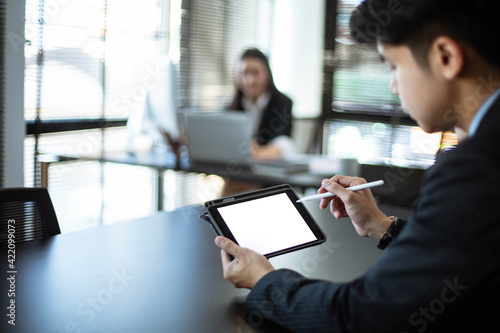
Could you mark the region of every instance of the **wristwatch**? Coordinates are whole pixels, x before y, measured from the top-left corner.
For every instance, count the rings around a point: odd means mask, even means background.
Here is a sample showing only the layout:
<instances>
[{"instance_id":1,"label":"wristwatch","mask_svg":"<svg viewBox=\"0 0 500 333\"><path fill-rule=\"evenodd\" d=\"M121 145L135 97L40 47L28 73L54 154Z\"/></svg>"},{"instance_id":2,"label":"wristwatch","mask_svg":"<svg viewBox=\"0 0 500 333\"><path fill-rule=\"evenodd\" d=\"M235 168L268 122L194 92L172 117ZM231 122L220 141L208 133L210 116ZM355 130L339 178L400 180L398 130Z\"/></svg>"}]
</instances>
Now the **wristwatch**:
<instances>
[{"instance_id":1,"label":"wristwatch","mask_svg":"<svg viewBox=\"0 0 500 333\"><path fill-rule=\"evenodd\" d=\"M382 250L386 248L387 246L392 240L396 234L398 230L398 226L399 218L394 216L391 216L392 222L388 230L387 231L380 240L377 245L377 249L378 248Z\"/></svg>"}]
</instances>

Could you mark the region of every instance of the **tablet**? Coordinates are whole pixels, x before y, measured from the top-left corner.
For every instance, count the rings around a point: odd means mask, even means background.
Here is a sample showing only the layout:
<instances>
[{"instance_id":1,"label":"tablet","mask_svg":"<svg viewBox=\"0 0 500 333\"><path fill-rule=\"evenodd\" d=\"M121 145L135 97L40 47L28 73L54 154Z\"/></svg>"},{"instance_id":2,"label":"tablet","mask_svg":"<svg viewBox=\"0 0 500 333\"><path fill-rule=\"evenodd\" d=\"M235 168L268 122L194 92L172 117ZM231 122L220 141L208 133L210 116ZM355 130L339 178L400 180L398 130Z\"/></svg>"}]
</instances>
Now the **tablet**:
<instances>
[{"instance_id":1,"label":"tablet","mask_svg":"<svg viewBox=\"0 0 500 333\"><path fill-rule=\"evenodd\" d=\"M206 202L205 205L212 224L217 234L226 237L243 247L249 248L269 258L275 256L326 242L326 237L304 205L296 202L299 198L291 186L286 184Z\"/></svg>"}]
</instances>

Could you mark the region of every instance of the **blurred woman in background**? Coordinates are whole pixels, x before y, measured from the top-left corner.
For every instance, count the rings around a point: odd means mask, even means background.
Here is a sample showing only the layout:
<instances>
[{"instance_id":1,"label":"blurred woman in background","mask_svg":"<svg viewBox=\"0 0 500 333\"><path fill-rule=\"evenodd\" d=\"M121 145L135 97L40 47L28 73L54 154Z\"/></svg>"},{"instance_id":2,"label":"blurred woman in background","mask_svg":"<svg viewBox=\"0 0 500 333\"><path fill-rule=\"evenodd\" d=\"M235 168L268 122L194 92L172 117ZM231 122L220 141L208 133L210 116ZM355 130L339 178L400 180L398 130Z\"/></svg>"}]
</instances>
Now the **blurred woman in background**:
<instances>
[{"instance_id":1,"label":"blurred woman in background","mask_svg":"<svg viewBox=\"0 0 500 333\"><path fill-rule=\"evenodd\" d=\"M252 135L249 149L253 160L265 160L280 159L296 152L296 147L291 137L292 123L292 100L278 90L275 84L267 57L258 49L253 48L244 51L237 65L235 82L236 88L236 93L233 100L228 109L232 111L241 111L247 114ZM225 196L262 188L261 184L251 182L237 181L233 179L226 179L220 196Z\"/></svg>"},{"instance_id":2,"label":"blurred woman in background","mask_svg":"<svg viewBox=\"0 0 500 333\"><path fill-rule=\"evenodd\" d=\"M249 117L253 139L250 144L250 148L253 159L278 159L296 152L296 147L291 137L292 123L292 100L276 88L267 57L258 49L253 48L244 51L237 66L236 83L236 94L229 108L231 110L245 111Z\"/></svg>"}]
</instances>

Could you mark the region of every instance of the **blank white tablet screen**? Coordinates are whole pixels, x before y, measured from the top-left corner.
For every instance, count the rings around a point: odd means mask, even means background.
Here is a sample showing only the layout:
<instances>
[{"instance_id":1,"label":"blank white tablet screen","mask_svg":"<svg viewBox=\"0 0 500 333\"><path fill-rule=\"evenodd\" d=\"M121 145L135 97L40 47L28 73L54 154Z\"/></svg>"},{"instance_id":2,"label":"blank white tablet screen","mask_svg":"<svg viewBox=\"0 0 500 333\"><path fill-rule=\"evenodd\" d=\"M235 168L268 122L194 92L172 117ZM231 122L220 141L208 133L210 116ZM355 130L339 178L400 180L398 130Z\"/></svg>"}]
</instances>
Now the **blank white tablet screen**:
<instances>
[{"instance_id":1,"label":"blank white tablet screen","mask_svg":"<svg viewBox=\"0 0 500 333\"><path fill-rule=\"evenodd\" d=\"M241 203L218 208L220 214L236 240L240 246L249 248L261 254L267 254L316 240L315 236L306 223L285 192L280 194L274 195Z\"/></svg>"}]
</instances>

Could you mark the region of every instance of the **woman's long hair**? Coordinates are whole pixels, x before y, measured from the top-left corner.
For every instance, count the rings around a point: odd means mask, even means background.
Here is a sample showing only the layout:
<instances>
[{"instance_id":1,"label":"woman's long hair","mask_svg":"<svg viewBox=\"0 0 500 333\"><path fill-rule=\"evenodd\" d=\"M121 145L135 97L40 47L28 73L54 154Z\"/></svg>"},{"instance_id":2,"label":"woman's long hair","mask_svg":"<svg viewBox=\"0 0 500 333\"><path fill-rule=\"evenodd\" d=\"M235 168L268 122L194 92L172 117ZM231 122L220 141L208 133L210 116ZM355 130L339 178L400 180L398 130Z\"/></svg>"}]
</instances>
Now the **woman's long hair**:
<instances>
[{"instance_id":1,"label":"woman's long hair","mask_svg":"<svg viewBox=\"0 0 500 333\"><path fill-rule=\"evenodd\" d=\"M276 88L271 70L268 59L259 49L255 48L251 48L244 51L240 58L240 61L250 58L258 59L264 64L267 71L269 80L268 83L268 90L271 94L280 93L278 89ZM243 110L243 107L241 101L244 94L239 87L237 82L235 82L236 89L236 93L234 98L231 104L230 103L229 109L234 110Z\"/></svg>"}]
</instances>

